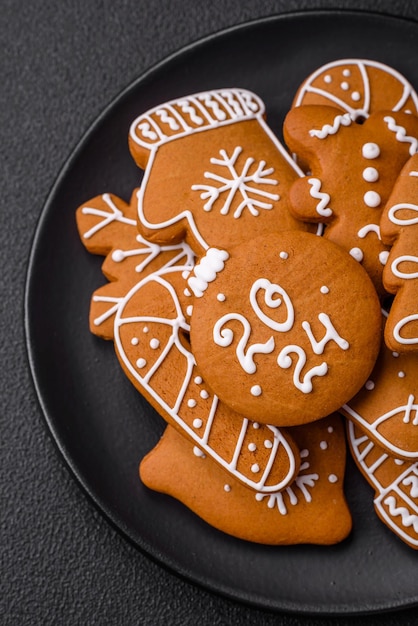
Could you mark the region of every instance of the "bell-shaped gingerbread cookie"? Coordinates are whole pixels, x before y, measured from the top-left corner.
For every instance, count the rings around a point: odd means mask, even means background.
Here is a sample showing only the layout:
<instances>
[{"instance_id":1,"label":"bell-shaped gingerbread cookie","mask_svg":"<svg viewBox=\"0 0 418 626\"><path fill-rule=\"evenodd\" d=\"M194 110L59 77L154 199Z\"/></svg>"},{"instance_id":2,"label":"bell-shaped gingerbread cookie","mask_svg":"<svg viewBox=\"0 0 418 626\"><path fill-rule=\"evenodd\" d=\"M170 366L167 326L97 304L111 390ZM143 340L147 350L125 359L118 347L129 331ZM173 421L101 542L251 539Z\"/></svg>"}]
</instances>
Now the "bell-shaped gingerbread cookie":
<instances>
[{"instance_id":1,"label":"bell-shaped gingerbread cookie","mask_svg":"<svg viewBox=\"0 0 418 626\"><path fill-rule=\"evenodd\" d=\"M295 220L289 212L289 189L301 172L264 120L265 106L255 94L243 89L222 89L196 94L168 102L148 111L135 120L131 127L129 141L131 152L136 162L145 171L138 199L138 210L140 226L146 238L161 243L185 241L201 255L210 245L226 249L251 237L280 230L306 230L307 226Z\"/></svg>"}]
</instances>

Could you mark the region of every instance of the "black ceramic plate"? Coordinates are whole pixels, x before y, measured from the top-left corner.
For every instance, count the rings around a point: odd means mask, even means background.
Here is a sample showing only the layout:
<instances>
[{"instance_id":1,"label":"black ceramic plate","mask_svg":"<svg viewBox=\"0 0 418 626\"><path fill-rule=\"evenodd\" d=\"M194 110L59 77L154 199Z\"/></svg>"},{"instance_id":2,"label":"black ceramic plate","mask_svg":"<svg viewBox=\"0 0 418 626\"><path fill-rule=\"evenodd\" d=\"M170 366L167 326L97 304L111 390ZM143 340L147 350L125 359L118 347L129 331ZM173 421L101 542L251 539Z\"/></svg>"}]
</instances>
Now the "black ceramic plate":
<instances>
[{"instance_id":1,"label":"black ceramic plate","mask_svg":"<svg viewBox=\"0 0 418 626\"><path fill-rule=\"evenodd\" d=\"M298 85L310 72L326 62L345 57L370 58L386 63L401 71L413 84L418 85L418 24L398 19L361 13L322 12L283 16L243 25L196 43L158 65L130 86L104 112L81 141L61 173L44 208L34 242L27 283L26 318L28 348L36 387L50 430L69 466L98 506L115 525L140 548L176 572L216 592L266 608L326 614L369 612L409 606L418 602L418 554L406 546L387 530L373 513L372 492L355 469L349 465L347 493L355 524L350 538L335 547L296 546L273 548L238 541L211 528L173 499L149 491L139 482L137 471L139 460L152 448L163 431L164 422L134 390L119 367L111 345L92 336L88 329L89 300L93 290L105 282L100 270L102 259L89 255L79 241L73 216L77 205L107 190L128 199L133 188L139 184L140 174L128 152L127 139L130 122L143 111L172 98L211 88L240 86L257 92L266 102L269 124L278 130Z\"/></svg>"}]
</instances>

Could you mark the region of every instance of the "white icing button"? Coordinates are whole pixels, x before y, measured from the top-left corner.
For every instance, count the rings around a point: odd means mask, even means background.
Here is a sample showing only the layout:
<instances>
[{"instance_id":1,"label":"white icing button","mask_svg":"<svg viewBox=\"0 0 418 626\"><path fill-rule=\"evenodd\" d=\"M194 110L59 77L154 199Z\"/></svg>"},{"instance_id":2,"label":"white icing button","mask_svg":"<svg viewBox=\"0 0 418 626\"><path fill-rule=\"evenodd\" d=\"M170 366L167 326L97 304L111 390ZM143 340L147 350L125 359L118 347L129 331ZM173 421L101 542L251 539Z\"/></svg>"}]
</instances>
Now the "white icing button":
<instances>
[{"instance_id":1,"label":"white icing button","mask_svg":"<svg viewBox=\"0 0 418 626\"><path fill-rule=\"evenodd\" d=\"M302 458L306 458L309 454L309 450L307 449L302 449L300 452L300 457Z\"/></svg>"},{"instance_id":2,"label":"white icing button","mask_svg":"<svg viewBox=\"0 0 418 626\"><path fill-rule=\"evenodd\" d=\"M225 294L221 293L220 292L217 296L217 300L220 302L224 302L226 299L226 298Z\"/></svg>"},{"instance_id":3,"label":"white icing button","mask_svg":"<svg viewBox=\"0 0 418 626\"><path fill-rule=\"evenodd\" d=\"M260 396L262 392L261 386L259 385L255 385L251 387L251 391L250 389L252 395L258 397L256 396Z\"/></svg>"},{"instance_id":4,"label":"white icing button","mask_svg":"<svg viewBox=\"0 0 418 626\"><path fill-rule=\"evenodd\" d=\"M144 334L145 333L148 333L149 331L149 329L146 325L143 329Z\"/></svg>"},{"instance_id":5,"label":"white icing button","mask_svg":"<svg viewBox=\"0 0 418 626\"><path fill-rule=\"evenodd\" d=\"M327 430L328 430L329 433L333 433L334 432L334 428L331 426L329 426Z\"/></svg>"},{"instance_id":6,"label":"white icing button","mask_svg":"<svg viewBox=\"0 0 418 626\"><path fill-rule=\"evenodd\" d=\"M368 182L375 182L380 179L379 178L379 173L377 169L373 167L368 167L363 170L363 179Z\"/></svg>"},{"instance_id":7,"label":"white icing button","mask_svg":"<svg viewBox=\"0 0 418 626\"><path fill-rule=\"evenodd\" d=\"M200 397L203 399L205 399L209 398L209 394L206 390L202 390L200 393Z\"/></svg>"},{"instance_id":8,"label":"white icing button","mask_svg":"<svg viewBox=\"0 0 418 626\"><path fill-rule=\"evenodd\" d=\"M201 428L203 423L201 419L199 418L197 418L193 420L193 427L197 429Z\"/></svg>"},{"instance_id":9,"label":"white icing button","mask_svg":"<svg viewBox=\"0 0 418 626\"><path fill-rule=\"evenodd\" d=\"M196 400L192 399L189 399L187 403L188 407L190 408L194 408L197 404ZM195 427L199 427L201 426L197 426ZM200 422L202 421L200 420L199 420Z\"/></svg>"},{"instance_id":10,"label":"white icing button","mask_svg":"<svg viewBox=\"0 0 418 626\"><path fill-rule=\"evenodd\" d=\"M365 384L365 388L370 391L374 389L375 385L375 384L372 380L368 380Z\"/></svg>"},{"instance_id":11,"label":"white icing button","mask_svg":"<svg viewBox=\"0 0 418 626\"><path fill-rule=\"evenodd\" d=\"M257 447L255 443L250 443L248 446L248 450L253 452L254 451L258 448Z\"/></svg>"},{"instance_id":12,"label":"white icing button","mask_svg":"<svg viewBox=\"0 0 418 626\"><path fill-rule=\"evenodd\" d=\"M332 483L336 483L338 481L338 477L334 474L330 474L328 477L329 482Z\"/></svg>"},{"instance_id":13,"label":"white icing button","mask_svg":"<svg viewBox=\"0 0 418 626\"><path fill-rule=\"evenodd\" d=\"M259 429L260 426L258 422L253 422L253 424L252 425L254 429Z\"/></svg>"},{"instance_id":14,"label":"white icing button","mask_svg":"<svg viewBox=\"0 0 418 626\"><path fill-rule=\"evenodd\" d=\"M404 378L405 376L405 372L401 371L398 372L398 377L400 378Z\"/></svg>"},{"instance_id":15,"label":"white icing button","mask_svg":"<svg viewBox=\"0 0 418 626\"><path fill-rule=\"evenodd\" d=\"M358 102L361 98L361 96L359 92L357 91L353 91L351 95L351 99L356 102Z\"/></svg>"},{"instance_id":16,"label":"white icing button","mask_svg":"<svg viewBox=\"0 0 418 626\"><path fill-rule=\"evenodd\" d=\"M323 294L327 294L329 293L329 289L328 287L324 285L325 286L321 286L320 291Z\"/></svg>"},{"instance_id":17,"label":"white icing button","mask_svg":"<svg viewBox=\"0 0 418 626\"><path fill-rule=\"evenodd\" d=\"M263 500L265 494L261 493L256 493L255 495L255 499L259 502Z\"/></svg>"},{"instance_id":18,"label":"white icing button","mask_svg":"<svg viewBox=\"0 0 418 626\"><path fill-rule=\"evenodd\" d=\"M326 441L321 441L320 443L320 447L322 450L326 450L328 447L328 445Z\"/></svg>"},{"instance_id":19,"label":"white icing button","mask_svg":"<svg viewBox=\"0 0 418 626\"><path fill-rule=\"evenodd\" d=\"M288 253L284 251L281 251L279 255L281 259L286 260L288 257Z\"/></svg>"},{"instance_id":20,"label":"white icing button","mask_svg":"<svg viewBox=\"0 0 418 626\"><path fill-rule=\"evenodd\" d=\"M392 354L392 356L396 358L399 357L399 353L395 351L393 351Z\"/></svg>"},{"instance_id":21,"label":"white icing button","mask_svg":"<svg viewBox=\"0 0 418 626\"><path fill-rule=\"evenodd\" d=\"M375 208L378 207L381 203L381 198L379 194L377 192L373 191L367 191L364 195L364 201L367 207Z\"/></svg>"},{"instance_id":22,"label":"white icing button","mask_svg":"<svg viewBox=\"0 0 418 626\"><path fill-rule=\"evenodd\" d=\"M273 442L269 440L265 440L264 443L264 447L268 449L271 449L273 446Z\"/></svg>"},{"instance_id":23,"label":"white icing button","mask_svg":"<svg viewBox=\"0 0 418 626\"><path fill-rule=\"evenodd\" d=\"M203 381L203 380L200 376L196 376L194 379L195 384L200 385Z\"/></svg>"},{"instance_id":24,"label":"white icing button","mask_svg":"<svg viewBox=\"0 0 418 626\"><path fill-rule=\"evenodd\" d=\"M158 339L154 338L150 340L150 347L153 349L158 349L160 345L160 341Z\"/></svg>"},{"instance_id":25,"label":"white icing button","mask_svg":"<svg viewBox=\"0 0 418 626\"><path fill-rule=\"evenodd\" d=\"M375 143L371 142L364 144L362 148L362 154L364 158L369 159L373 159L377 158L380 154L380 150L379 146Z\"/></svg>"},{"instance_id":26,"label":"white icing button","mask_svg":"<svg viewBox=\"0 0 418 626\"><path fill-rule=\"evenodd\" d=\"M351 76L351 71L347 68L343 70L343 75L344 77L348 77Z\"/></svg>"},{"instance_id":27,"label":"white icing button","mask_svg":"<svg viewBox=\"0 0 418 626\"><path fill-rule=\"evenodd\" d=\"M112 259L113 261L118 263L124 260L125 256L124 252L121 250L114 250L112 254Z\"/></svg>"},{"instance_id":28,"label":"white icing button","mask_svg":"<svg viewBox=\"0 0 418 626\"><path fill-rule=\"evenodd\" d=\"M144 368L146 365L146 360L143 358L139 358L136 362L137 367L140 369Z\"/></svg>"},{"instance_id":29,"label":"white icing button","mask_svg":"<svg viewBox=\"0 0 418 626\"><path fill-rule=\"evenodd\" d=\"M194 455L201 458L205 458L205 455L203 451L198 448L199 447L194 446L193 451Z\"/></svg>"},{"instance_id":30,"label":"white icing button","mask_svg":"<svg viewBox=\"0 0 418 626\"><path fill-rule=\"evenodd\" d=\"M328 84L330 84L332 81L332 77L329 75L325 75L324 78L324 82Z\"/></svg>"},{"instance_id":31,"label":"white icing button","mask_svg":"<svg viewBox=\"0 0 418 626\"><path fill-rule=\"evenodd\" d=\"M389 251L381 251L378 256L379 260L382 265L386 265L388 257L389 257Z\"/></svg>"},{"instance_id":32,"label":"white icing button","mask_svg":"<svg viewBox=\"0 0 418 626\"><path fill-rule=\"evenodd\" d=\"M251 472L254 473L258 473L260 470L259 465L256 463L251 466Z\"/></svg>"},{"instance_id":33,"label":"white icing button","mask_svg":"<svg viewBox=\"0 0 418 626\"><path fill-rule=\"evenodd\" d=\"M135 337L134 336L131 340L131 345L135 345L134 346L138 345L139 341L139 339Z\"/></svg>"},{"instance_id":34,"label":"white icing button","mask_svg":"<svg viewBox=\"0 0 418 626\"><path fill-rule=\"evenodd\" d=\"M192 314L193 310L193 306L192 305L188 305L190 306L187 306L186 311L188 316L190 317Z\"/></svg>"},{"instance_id":35,"label":"white icing button","mask_svg":"<svg viewBox=\"0 0 418 626\"><path fill-rule=\"evenodd\" d=\"M341 86L341 89L345 91L349 90L349 83L345 81L343 82L342 82L340 86Z\"/></svg>"},{"instance_id":36,"label":"white icing button","mask_svg":"<svg viewBox=\"0 0 418 626\"><path fill-rule=\"evenodd\" d=\"M356 261L361 262L363 259L363 253L361 249L357 247L353 247L349 252L350 254Z\"/></svg>"},{"instance_id":37,"label":"white icing button","mask_svg":"<svg viewBox=\"0 0 418 626\"><path fill-rule=\"evenodd\" d=\"M189 289L187 288L185 288L183 293L185 293L183 294L187 297L190 297L191 295L191 293Z\"/></svg>"},{"instance_id":38,"label":"white icing button","mask_svg":"<svg viewBox=\"0 0 418 626\"><path fill-rule=\"evenodd\" d=\"M182 272L182 275L183 279L187 279L188 278L190 274L190 270L186 270Z\"/></svg>"},{"instance_id":39,"label":"white icing button","mask_svg":"<svg viewBox=\"0 0 418 626\"><path fill-rule=\"evenodd\" d=\"M404 464L404 461L400 459L395 459L394 461L396 465L400 466Z\"/></svg>"},{"instance_id":40,"label":"white icing button","mask_svg":"<svg viewBox=\"0 0 418 626\"><path fill-rule=\"evenodd\" d=\"M226 492L230 492L231 490L231 486L229 484L225 484L224 487L224 491Z\"/></svg>"}]
</instances>

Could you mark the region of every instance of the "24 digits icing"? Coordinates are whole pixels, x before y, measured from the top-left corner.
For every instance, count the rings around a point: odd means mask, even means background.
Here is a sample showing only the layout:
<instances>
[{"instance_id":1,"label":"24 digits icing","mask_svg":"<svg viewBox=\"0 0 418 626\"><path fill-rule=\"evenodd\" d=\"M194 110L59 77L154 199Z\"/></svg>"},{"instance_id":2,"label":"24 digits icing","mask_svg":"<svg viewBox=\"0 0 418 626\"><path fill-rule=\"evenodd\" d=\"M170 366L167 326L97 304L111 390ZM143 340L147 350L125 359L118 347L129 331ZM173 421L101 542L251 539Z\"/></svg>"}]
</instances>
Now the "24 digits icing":
<instances>
[{"instance_id":1,"label":"24 digits icing","mask_svg":"<svg viewBox=\"0 0 418 626\"><path fill-rule=\"evenodd\" d=\"M144 173L141 188L135 189L129 204L108 193L84 203L76 212L80 236L88 251L106 256L102 269L109 282L92 293L89 327L94 334L113 341L121 367L132 383L169 424L160 442L141 462L140 477L148 487L176 497L213 526L242 539L270 544L310 542L321 544L340 542L351 530L351 518L342 492L346 445L336 409L348 418L349 447L359 468L376 491L375 511L394 533L413 548L418 548L418 413L415 388L418 312L413 308L418 296L417 218L418 144L418 97L408 81L396 71L375 61L345 59L322 66L301 84L285 122L284 136L292 157L266 123L264 102L247 89L216 89L170 100L141 114L131 125L129 136L130 153ZM394 304L385 317L383 344L381 301L388 292L394 295Z\"/></svg>"}]
</instances>

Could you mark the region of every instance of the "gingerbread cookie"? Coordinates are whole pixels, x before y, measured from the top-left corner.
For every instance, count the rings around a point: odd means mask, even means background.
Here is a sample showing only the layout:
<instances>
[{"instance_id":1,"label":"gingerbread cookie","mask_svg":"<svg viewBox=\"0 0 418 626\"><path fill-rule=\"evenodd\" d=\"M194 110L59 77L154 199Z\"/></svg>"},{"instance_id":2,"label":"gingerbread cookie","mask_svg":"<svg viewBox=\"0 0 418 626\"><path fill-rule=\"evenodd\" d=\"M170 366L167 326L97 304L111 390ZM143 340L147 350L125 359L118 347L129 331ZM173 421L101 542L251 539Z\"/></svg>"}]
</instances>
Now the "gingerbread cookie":
<instances>
[{"instance_id":1,"label":"gingerbread cookie","mask_svg":"<svg viewBox=\"0 0 418 626\"><path fill-rule=\"evenodd\" d=\"M168 102L148 111L135 120L131 127L129 141L131 152L136 162L145 172L138 198L138 211L144 236L149 240L161 243L187 241L200 255L211 245L225 249L251 237L274 231L292 229L307 230L307 226L294 219L289 212L289 190L291 185L302 173L264 121L265 108L263 103L254 93L241 89L222 89L196 94Z\"/></svg>"},{"instance_id":2,"label":"gingerbread cookie","mask_svg":"<svg viewBox=\"0 0 418 626\"><path fill-rule=\"evenodd\" d=\"M281 491L268 494L259 492L254 495L232 477L227 478L221 468L209 457L203 458L195 455L189 442L169 426L159 443L140 463L140 476L145 485L154 490L175 497L212 526L237 538L270 545L283 545L306 543L329 545L342 541L351 531L351 517L343 492L346 450L343 425L338 416L334 415L309 426L294 428L294 435L300 449L300 471L293 483Z\"/></svg>"},{"instance_id":3,"label":"gingerbread cookie","mask_svg":"<svg viewBox=\"0 0 418 626\"><path fill-rule=\"evenodd\" d=\"M293 213L302 220L326 223L324 236L340 245L362 264L372 279L379 294L383 295L382 274L389 248L381 242L380 227L380 217L398 174L410 156L416 152L418 144L418 116L397 112L379 112L371 114L363 124L354 123L349 114L329 106L307 105L291 110L285 119L284 130L285 140L290 149L308 163L311 174L295 182L290 193Z\"/></svg>"},{"instance_id":4,"label":"gingerbread cookie","mask_svg":"<svg viewBox=\"0 0 418 626\"><path fill-rule=\"evenodd\" d=\"M265 491L280 489L293 479L298 470L298 452L291 436L273 427L256 424L234 413L209 392L195 365L188 341L188 309L190 297L185 280L193 265L193 256L187 245L160 246L146 242L137 232L136 223L132 216L132 206L113 196L104 195L94 199L77 210L78 227L84 243L92 251L107 255L103 268L108 268L107 273L113 280L96 291L92 296L90 315L92 332L106 339L113 339L123 368L137 389L144 395L163 417L197 445L202 454L209 454L226 470L247 486ZM182 267L175 264L180 260L186 261Z\"/></svg>"},{"instance_id":5,"label":"gingerbread cookie","mask_svg":"<svg viewBox=\"0 0 418 626\"><path fill-rule=\"evenodd\" d=\"M418 351L418 154L409 159L396 182L381 219L381 228L382 240L387 244L392 246L383 274L383 282L387 291L395 295L385 328L385 341L390 349L401 352Z\"/></svg>"},{"instance_id":6,"label":"gingerbread cookie","mask_svg":"<svg viewBox=\"0 0 418 626\"><path fill-rule=\"evenodd\" d=\"M382 110L404 111L416 114L418 110L418 98L414 89L404 76L394 69L382 63L376 61L363 59L342 59L325 64L312 73L302 84L298 90L293 103L294 107L311 104L336 106L349 114L352 119L366 118L372 113Z\"/></svg>"},{"instance_id":7,"label":"gingerbread cookie","mask_svg":"<svg viewBox=\"0 0 418 626\"><path fill-rule=\"evenodd\" d=\"M364 269L343 250L328 240L311 234L292 231L258 238L231 250L226 261L220 258L221 252L211 249L195 266L188 283L195 296L191 319L191 346L198 365L209 386L231 408L255 420L282 426L303 424L323 417L337 409L360 389L372 370L379 350L381 321L380 305L372 284Z\"/></svg>"},{"instance_id":8,"label":"gingerbread cookie","mask_svg":"<svg viewBox=\"0 0 418 626\"><path fill-rule=\"evenodd\" d=\"M381 447L388 453L396 457L413 460L418 458L418 355L411 353L401 354L387 348L382 337L381 348L375 367L362 389L341 408L341 412L350 419Z\"/></svg>"},{"instance_id":9,"label":"gingerbread cookie","mask_svg":"<svg viewBox=\"0 0 418 626\"><path fill-rule=\"evenodd\" d=\"M390 456L367 436L359 427L352 422L348 422L348 440L353 457L358 467L368 482L375 489L374 508L379 517L393 533L412 548L418 549L418 462L409 462Z\"/></svg>"}]
</instances>

